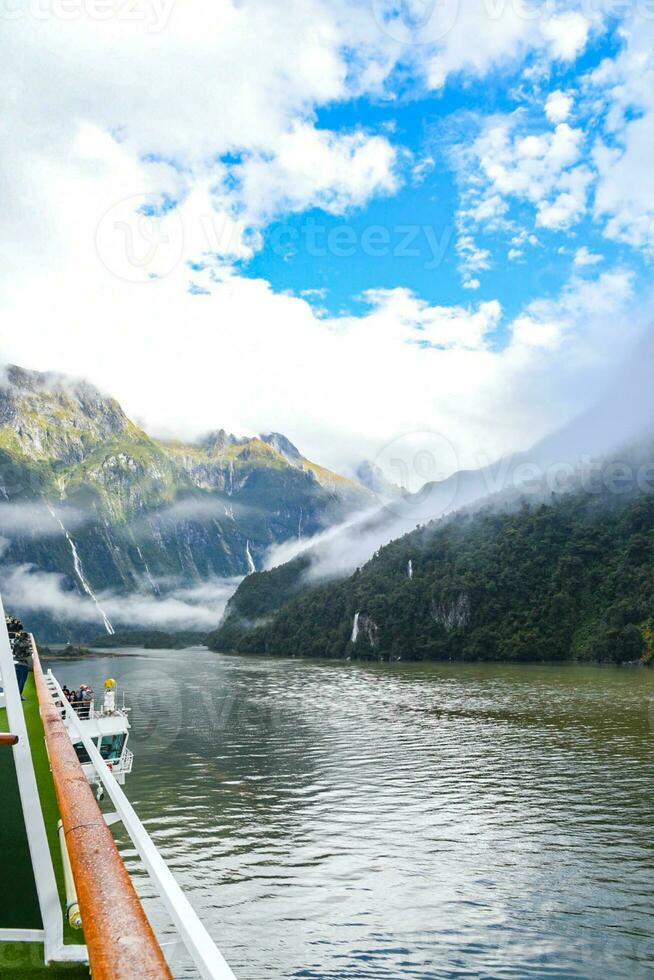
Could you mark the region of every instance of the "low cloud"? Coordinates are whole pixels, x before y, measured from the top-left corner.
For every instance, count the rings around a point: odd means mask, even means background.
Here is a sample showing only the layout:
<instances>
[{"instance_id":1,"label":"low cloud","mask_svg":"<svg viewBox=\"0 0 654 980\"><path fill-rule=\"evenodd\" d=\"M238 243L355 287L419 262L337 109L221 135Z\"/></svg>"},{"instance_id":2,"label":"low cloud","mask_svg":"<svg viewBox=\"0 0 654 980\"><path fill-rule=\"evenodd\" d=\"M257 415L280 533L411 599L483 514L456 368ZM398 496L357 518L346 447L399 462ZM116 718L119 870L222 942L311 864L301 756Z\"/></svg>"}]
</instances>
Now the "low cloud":
<instances>
[{"instance_id":1,"label":"low cloud","mask_svg":"<svg viewBox=\"0 0 654 980\"><path fill-rule=\"evenodd\" d=\"M7 538L11 538L28 535L37 538L62 535L61 525L52 515L44 503L30 503L6 502L0 504L0 533ZM57 513L68 530L77 528L85 523L89 519L88 515L77 509L67 506L58 505Z\"/></svg>"},{"instance_id":2,"label":"low cloud","mask_svg":"<svg viewBox=\"0 0 654 980\"><path fill-rule=\"evenodd\" d=\"M223 498L212 496L205 497L190 497L179 500L169 506L159 510L142 519L137 526L137 530L143 526L149 526L152 522L177 524L186 521L196 521L219 520L227 517L233 520L260 513L260 510L234 501L230 497Z\"/></svg>"},{"instance_id":3,"label":"low cloud","mask_svg":"<svg viewBox=\"0 0 654 980\"><path fill-rule=\"evenodd\" d=\"M344 522L308 538L293 539L271 547L268 551L264 563L264 570L270 570L288 562L307 552L311 552L312 564L311 576L324 577L331 577L357 566L356 556L360 555L363 562L371 555L369 542L362 540L361 531L368 521L375 523L379 520L381 513L379 507L371 509L353 514ZM345 555L342 560L337 557L341 554Z\"/></svg>"},{"instance_id":4,"label":"low cloud","mask_svg":"<svg viewBox=\"0 0 654 980\"><path fill-rule=\"evenodd\" d=\"M112 592L98 593L98 601L115 628L155 628L175 630L209 630L216 627L224 611L227 602L241 580L237 578L214 578L193 586L178 586L175 590L158 597L137 593L123 595ZM103 624L97 608L91 599L67 587L67 577L62 574L41 571L28 564L4 566L1 571L2 594L8 608L19 608L22 614L36 613L49 615L60 621L98 624L98 633L102 632Z\"/></svg>"},{"instance_id":5,"label":"low cloud","mask_svg":"<svg viewBox=\"0 0 654 980\"><path fill-rule=\"evenodd\" d=\"M269 550L264 567L269 570L304 553L311 561L306 577L311 581L342 577L366 563L380 547L422 525L461 510L483 506L514 507L520 500L549 501L553 495L576 489L592 494L652 493L654 489L654 451L652 447L652 419L654 396L648 377L654 351L654 330L639 344L634 356L612 377L602 398L588 411L526 451L494 459L484 452L477 455L477 466L426 483L419 492L379 501L380 507L354 515L347 522L304 541L287 542Z\"/></svg>"}]
</instances>

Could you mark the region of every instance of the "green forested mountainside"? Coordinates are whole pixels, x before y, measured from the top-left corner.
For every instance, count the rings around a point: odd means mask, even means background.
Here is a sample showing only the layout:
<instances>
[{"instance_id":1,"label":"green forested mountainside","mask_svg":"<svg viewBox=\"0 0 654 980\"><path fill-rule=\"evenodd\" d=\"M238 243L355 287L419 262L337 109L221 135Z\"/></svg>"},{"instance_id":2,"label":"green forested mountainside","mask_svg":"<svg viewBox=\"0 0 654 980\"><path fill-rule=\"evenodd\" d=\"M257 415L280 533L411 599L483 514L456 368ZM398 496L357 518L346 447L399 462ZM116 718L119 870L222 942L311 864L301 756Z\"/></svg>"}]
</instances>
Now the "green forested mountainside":
<instances>
[{"instance_id":1,"label":"green forested mountainside","mask_svg":"<svg viewBox=\"0 0 654 980\"><path fill-rule=\"evenodd\" d=\"M290 599L277 611L270 611L279 592L278 571L250 576L242 594L233 597L224 624L208 638L212 648L267 655L417 659L549 661L570 659L606 662L651 661L653 652L654 598L654 495L632 498L580 492L557 497L549 504L523 506L512 512L484 511L475 515L462 515L421 528L385 546L364 567L345 580L315 586ZM286 573L296 589L297 576L287 569Z\"/></svg>"},{"instance_id":2,"label":"green forested mountainside","mask_svg":"<svg viewBox=\"0 0 654 980\"><path fill-rule=\"evenodd\" d=\"M217 649L236 648L244 634L267 621L287 603L308 589L305 577L311 564L308 556L300 555L294 559L270 570L251 574L244 579L228 603L226 614L218 630L209 635L208 644Z\"/></svg>"},{"instance_id":3,"label":"green forested mountainside","mask_svg":"<svg viewBox=\"0 0 654 980\"><path fill-rule=\"evenodd\" d=\"M177 585L193 585L213 576L241 576L260 565L269 546L295 538L316 533L372 499L369 491L303 457L285 437L275 433L253 438L238 438L219 430L192 444L154 439L129 419L116 401L84 382L9 366L0 382L0 534L3 540L2 565L64 574L69 589L86 594L75 563L74 544L86 582L96 591L144 591L156 596ZM48 640L89 639L97 632L97 622L82 630L69 623L55 623L46 612L29 615L30 624Z\"/></svg>"}]
</instances>

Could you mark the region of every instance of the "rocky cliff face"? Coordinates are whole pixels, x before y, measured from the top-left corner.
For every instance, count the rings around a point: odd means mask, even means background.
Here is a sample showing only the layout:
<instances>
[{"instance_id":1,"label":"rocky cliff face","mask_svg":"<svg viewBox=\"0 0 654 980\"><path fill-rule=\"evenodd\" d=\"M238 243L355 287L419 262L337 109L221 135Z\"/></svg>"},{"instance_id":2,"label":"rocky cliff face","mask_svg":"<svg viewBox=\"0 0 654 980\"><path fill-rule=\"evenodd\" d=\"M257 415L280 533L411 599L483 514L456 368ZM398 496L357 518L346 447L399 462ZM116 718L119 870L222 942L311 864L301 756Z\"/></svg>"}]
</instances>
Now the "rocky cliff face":
<instances>
[{"instance_id":1,"label":"rocky cliff face","mask_svg":"<svg viewBox=\"0 0 654 980\"><path fill-rule=\"evenodd\" d=\"M3 566L27 564L43 571L63 573L70 589L88 597L87 590L147 591L158 596L173 584L201 583L211 576L241 576L260 566L268 547L292 538L313 534L368 501L366 489L309 461L284 436L273 434L258 438L239 438L219 430L191 445L153 439L127 417L118 403L86 382L9 367L0 386L0 533L4 539Z\"/></svg>"},{"instance_id":2,"label":"rocky cliff face","mask_svg":"<svg viewBox=\"0 0 654 980\"><path fill-rule=\"evenodd\" d=\"M115 400L101 396L97 389L83 381L71 382L59 375L28 371L16 366L8 366L0 391L0 445L5 449L18 453L33 462L56 461L61 464L72 464L83 461L91 446L123 434L136 435L139 430L131 423Z\"/></svg>"}]
</instances>

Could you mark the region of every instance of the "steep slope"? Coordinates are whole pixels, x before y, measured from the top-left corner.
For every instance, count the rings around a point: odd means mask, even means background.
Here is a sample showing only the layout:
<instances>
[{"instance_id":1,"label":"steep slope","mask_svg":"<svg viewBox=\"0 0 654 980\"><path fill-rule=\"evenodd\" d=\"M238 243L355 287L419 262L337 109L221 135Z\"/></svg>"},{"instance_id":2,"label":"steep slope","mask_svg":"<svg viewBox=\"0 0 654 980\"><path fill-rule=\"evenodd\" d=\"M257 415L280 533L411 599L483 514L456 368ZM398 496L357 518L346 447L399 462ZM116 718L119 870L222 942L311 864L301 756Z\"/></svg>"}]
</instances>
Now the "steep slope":
<instances>
[{"instance_id":1,"label":"steep slope","mask_svg":"<svg viewBox=\"0 0 654 980\"><path fill-rule=\"evenodd\" d=\"M371 463L363 463L358 473L359 479L374 490L385 506L361 513L341 529L306 543L301 563L293 562L287 570L273 569L262 585L250 580L243 582L230 602L223 627L238 631L238 620L268 616L295 595L323 581L347 578L354 570L367 562L377 549L420 525L462 510L480 508L491 499L495 506L511 506L523 496L533 503L549 499L550 494L577 489L612 492L615 467L627 466L637 483L639 472L648 472L654 458L654 391L647 377L654 354L654 332L645 338L628 364L620 366L604 394L593 407L544 439L527 451L515 453L476 469L458 471L440 482L427 483L418 494L398 494L397 488L386 484L382 473ZM646 476L640 489L651 490L653 481ZM256 596L265 597L258 611Z\"/></svg>"},{"instance_id":2,"label":"steep slope","mask_svg":"<svg viewBox=\"0 0 654 980\"><path fill-rule=\"evenodd\" d=\"M153 439L126 416L118 403L85 382L9 366L0 388L0 533L4 540L3 567L28 565L45 572L65 574L68 587L91 600L91 592L110 590L128 593L141 590L156 596L170 591L174 586L201 583L212 577L243 576L260 565L269 546L321 531L370 499L366 489L305 459L285 437L275 434L261 438L237 438L219 429L192 445ZM55 638L44 612L45 634Z\"/></svg>"},{"instance_id":3,"label":"steep slope","mask_svg":"<svg viewBox=\"0 0 654 980\"><path fill-rule=\"evenodd\" d=\"M103 397L93 386L83 381L70 382L61 376L30 371L11 365L6 368L0 391L0 446L35 463L48 463L71 464L83 460L93 446L120 435L138 436L143 434L129 420L115 400Z\"/></svg>"},{"instance_id":4,"label":"steep slope","mask_svg":"<svg viewBox=\"0 0 654 980\"><path fill-rule=\"evenodd\" d=\"M652 659L654 615L654 496L595 494L578 491L556 498L553 502L506 511L486 510L473 515L462 514L415 531L386 546L360 570L346 580L314 586L293 598L292 585L282 608L265 615L266 604L273 611L270 594L282 592L281 569L251 577L224 624L209 638L211 647L272 655L345 657L373 659L540 660L580 659L619 662ZM278 577L270 590L266 576Z\"/></svg>"}]
</instances>

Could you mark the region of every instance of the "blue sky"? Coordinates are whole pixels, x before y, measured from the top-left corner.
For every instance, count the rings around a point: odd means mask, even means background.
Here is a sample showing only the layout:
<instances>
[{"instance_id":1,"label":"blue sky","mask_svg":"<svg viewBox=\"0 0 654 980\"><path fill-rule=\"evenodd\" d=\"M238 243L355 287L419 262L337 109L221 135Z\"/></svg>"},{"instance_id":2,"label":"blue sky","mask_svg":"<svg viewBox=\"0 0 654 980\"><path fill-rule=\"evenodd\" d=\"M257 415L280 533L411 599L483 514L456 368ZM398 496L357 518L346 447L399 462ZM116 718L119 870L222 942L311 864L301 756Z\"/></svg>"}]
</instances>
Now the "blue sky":
<instances>
[{"instance_id":1,"label":"blue sky","mask_svg":"<svg viewBox=\"0 0 654 980\"><path fill-rule=\"evenodd\" d=\"M532 7L518 0L189 0L139 0L106 11L99 0L85 0L65 19L56 1L15 0L0 39L0 83L11 95L1 120L0 346L4 360L86 376L122 401L127 411L154 432L188 438L220 426L240 434L283 431L307 454L347 473L407 433L412 446L425 434L447 443L458 466L472 466L531 444L593 403L651 322L651 260L654 253L654 16L646 0L632 0L617 15L609 0L555 0Z\"/></svg>"}]
</instances>

